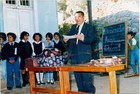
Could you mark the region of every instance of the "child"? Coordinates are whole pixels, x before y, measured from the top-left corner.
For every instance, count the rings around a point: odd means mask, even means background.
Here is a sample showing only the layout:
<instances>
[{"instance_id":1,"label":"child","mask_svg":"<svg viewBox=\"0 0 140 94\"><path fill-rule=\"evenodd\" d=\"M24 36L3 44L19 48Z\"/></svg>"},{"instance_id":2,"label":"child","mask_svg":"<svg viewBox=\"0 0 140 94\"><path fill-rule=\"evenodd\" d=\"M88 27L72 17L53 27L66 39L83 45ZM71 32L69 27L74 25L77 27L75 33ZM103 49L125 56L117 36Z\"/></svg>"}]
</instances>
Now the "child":
<instances>
[{"instance_id":1,"label":"child","mask_svg":"<svg viewBox=\"0 0 140 94\"><path fill-rule=\"evenodd\" d=\"M15 75L15 82L16 80L15 84L16 82L16 88L21 88L20 78L19 65L19 58L18 60L19 56L19 46L17 42L15 42L16 36L14 33L8 33L7 35L8 39L8 43L6 43L2 49L2 55L3 59L6 59L7 75L7 88L8 90L12 90L14 84L13 79L13 71Z\"/></svg>"},{"instance_id":2,"label":"child","mask_svg":"<svg viewBox=\"0 0 140 94\"><path fill-rule=\"evenodd\" d=\"M45 48L44 43L41 42L42 38L42 35L39 33L35 33L33 36L33 38L35 42L33 42L33 51L34 53L32 54L36 55L36 56L41 54L44 49ZM37 83L38 85L43 84L45 84L43 78L44 74L43 76L43 72L36 72Z\"/></svg>"},{"instance_id":3,"label":"child","mask_svg":"<svg viewBox=\"0 0 140 94\"><path fill-rule=\"evenodd\" d=\"M99 58L102 58L102 34L100 34L99 38L100 36L100 40L98 44L98 48L94 50L96 51L94 52L99 52Z\"/></svg>"},{"instance_id":4,"label":"child","mask_svg":"<svg viewBox=\"0 0 140 94\"><path fill-rule=\"evenodd\" d=\"M23 31L20 36L21 41L19 42L20 52L20 56L21 60L20 64L20 68L22 71L22 76L23 82L22 86L25 87L27 83L28 84L29 83L28 79L29 81L28 74L25 70L25 59L30 58L32 54L33 50L32 52L32 47L30 42L28 41L29 33L25 31Z\"/></svg>"},{"instance_id":5,"label":"child","mask_svg":"<svg viewBox=\"0 0 140 94\"><path fill-rule=\"evenodd\" d=\"M60 42L60 34L57 32L55 32L54 35L54 41L53 39L54 44L54 48L56 48L60 50L61 51L61 55L63 55L65 49L63 44L61 40ZM54 78L54 80L57 81L58 79L57 72L55 71L53 72L54 76L53 74Z\"/></svg>"},{"instance_id":6,"label":"child","mask_svg":"<svg viewBox=\"0 0 140 94\"><path fill-rule=\"evenodd\" d=\"M60 50L62 54L62 56L65 49L63 44L61 40L60 39L60 34L57 32L55 32L54 35L54 41L53 39L54 44L54 48L56 48Z\"/></svg>"},{"instance_id":7,"label":"child","mask_svg":"<svg viewBox=\"0 0 140 94\"><path fill-rule=\"evenodd\" d=\"M4 44L4 41L6 41L6 34L2 32L0 32L0 61L1 59L1 51Z\"/></svg>"},{"instance_id":8,"label":"child","mask_svg":"<svg viewBox=\"0 0 140 94\"><path fill-rule=\"evenodd\" d=\"M46 36L46 40L44 42L45 48L54 48L54 43L52 41L53 35L51 33L47 33Z\"/></svg>"},{"instance_id":9,"label":"child","mask_svg":"<svg viewBox=\"0 0 140 94\"><path fill-rule=\"evenodd\" d=\"M47 33L46 35L46 39L44 43L46 49L47 48L54 48L54 43L52 41L53 35L51 33ZM55 84L54 83L53 76L53 72L51 71L49 72L47 72L47 83Z\"/></svg>"},{"instance_id":10,"label":"child","mask_svg":"<svg viewBox=\"0 0 140 94\"><path fill-rule=\"evenodd\" d=\"M5 80L6 82L7 78L6 67L6 60L4 59L1 61L2 57L1 56L1 51L3 47L6 42L6 34L4 32L0 32L0 62L3 62L2 63L2 74L3 80Z\"/></svg>"},{"instance_id":11,"label":"child","mask_svg":"<svg viewBox=\"0 0 140 94\"><path fill-rule=\"evenodd\" d=\"M139 74L137 72L135 63L137 62L139 65L139 51L137 46L137 42L135 38L134 37L136 33L135 33L131 31L130 32L129 31L127 35L128 39L128 45L130 49L129 52L130 50L130 64L133 70L132 76L136 76Z\"/></svg>"}]
</instances>

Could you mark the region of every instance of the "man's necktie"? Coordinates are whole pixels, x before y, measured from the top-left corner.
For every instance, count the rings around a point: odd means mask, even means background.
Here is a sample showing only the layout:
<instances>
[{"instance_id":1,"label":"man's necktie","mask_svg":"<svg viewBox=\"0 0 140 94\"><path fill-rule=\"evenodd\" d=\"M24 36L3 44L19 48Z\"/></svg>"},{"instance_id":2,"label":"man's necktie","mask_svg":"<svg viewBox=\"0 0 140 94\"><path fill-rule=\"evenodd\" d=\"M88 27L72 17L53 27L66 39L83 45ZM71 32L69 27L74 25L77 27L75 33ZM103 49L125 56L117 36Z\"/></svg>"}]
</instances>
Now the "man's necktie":
<instances>
[{"instance_id":1,"label":"man's necktie","mask_svg":"<svg viewBox=\"0 0 140 94\"><path fill-rule=\"evenodd\" d=\"M79 26L77 26L76 29L76 33L74 34L78 34L79 30Z\"/></svg>"},{"instance_id":2,"label":"man's necktie","mask_svg":"<svg viewBox=\"0 0 140 94\"><path fill-rule=\"evenodd\" d=\"M79 26L77 26L76 29L76 34L78 34L79 30ZM76 39L76 44L78 44L78 39Z\"/></svg>"}]
</instances>

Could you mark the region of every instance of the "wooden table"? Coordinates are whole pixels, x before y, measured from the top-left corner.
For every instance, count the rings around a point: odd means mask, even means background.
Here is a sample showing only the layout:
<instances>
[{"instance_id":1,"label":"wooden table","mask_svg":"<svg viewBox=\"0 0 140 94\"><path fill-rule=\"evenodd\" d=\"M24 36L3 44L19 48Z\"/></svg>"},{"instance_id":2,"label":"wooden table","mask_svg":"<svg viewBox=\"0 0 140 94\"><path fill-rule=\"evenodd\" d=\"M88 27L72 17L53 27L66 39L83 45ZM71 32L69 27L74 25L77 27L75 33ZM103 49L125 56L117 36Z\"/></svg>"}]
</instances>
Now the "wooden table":
<instances>
[{"instance_id":1,"label":"wooden table","mask_svg":"<svg viewBox=\"0 0 140 94\"><path fill-rule=\"evenodd\" d=\"M70 85L69 76L69 72L108 72L109 74L110 90L110 94L117 94L117 88L116 75L116 71L125 69L123 64L120 65L106 67L102 67L88 66L81 66L83 65L77 66L70 66L54 67L41 67L43 68L37 67L27 68L27 71L29 71L30 79L30 94L36 94L36 92L52 92L54 94L85 94L87 93L77 92L70 91ZM35 77L34 72L36 71L57 71L59 72L59 76L60 86L59 90L52 89L48 88L37 88L35 84Z\"/></svg>"},{"instance_id":2,"label":"wooden table","mask_svg":"<svg viewBox=\"0 0 140 94\"><path fill-rule=\"evenodd\" d=\"M109 74L110 91L110 94L117 94L117 88L116 75L116 71L121 70L122 70L124 69L124 65L123 64L119 65L106 67L102 67L90 66L66 66L60 67L59 75L61 79L59 80L62 80L60 84L62 88L61 88L62 90L60 91L64 92L61 94L87 94L85 93L81 93L70 91L70 86L69 77L69 73L70 71L77 72L108 72Z\"/></svg>"},{"instance_id":3,"label":"wooden table","mask_svg":"<svg viewBox=\"0 0 140 94\"><path fill-rule=\"evenodd\" d=\"M31 68L26 68L26 72L27 70L29 72L30 86L30 94L36 94L38 92L46 93L47 92L52 92L54 94L63 94L63 92L61 92L61 87L57 90L49 88L38 88L36 87L35 78L35 72L38 71L59 71L58 68L59 67L29 67ZM63 83L61 81L60 79L60 83Z\"/></svg>"}]
</instances>

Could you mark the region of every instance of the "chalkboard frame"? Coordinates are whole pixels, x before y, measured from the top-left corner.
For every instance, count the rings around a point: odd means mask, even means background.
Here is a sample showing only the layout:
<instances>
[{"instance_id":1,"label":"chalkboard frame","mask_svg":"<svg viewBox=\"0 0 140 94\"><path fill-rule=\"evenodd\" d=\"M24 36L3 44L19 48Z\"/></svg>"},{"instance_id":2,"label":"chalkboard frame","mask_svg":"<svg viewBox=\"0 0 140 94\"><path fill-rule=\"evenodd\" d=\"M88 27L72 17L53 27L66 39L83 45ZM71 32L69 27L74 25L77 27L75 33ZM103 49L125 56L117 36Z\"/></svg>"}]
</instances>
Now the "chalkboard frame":
<instances>
[{"instance_id":1,"label":"chalkboard frame","mask_svg":"<svg viewBox=\"0 0 140 94\"><path fill-rule=\"evenodd\" d=\"M125 24L125 54L123 55L116 55L119 57L125 57L126 59L126 63L128 60L127 61L128 54L128 50L127 39L128 25L128 21L124 21L126 22L120 22L108 25L104 27L105 28L111 26L117 25L120 24ZM112 57L114 55L104 55L103 52L103 47L102 50L102 57ZM104 29L103 36L104 39L104 37L105 29ZM103 41L102 39L102 44L103 42Z\"/></svg>"}]
</instances>

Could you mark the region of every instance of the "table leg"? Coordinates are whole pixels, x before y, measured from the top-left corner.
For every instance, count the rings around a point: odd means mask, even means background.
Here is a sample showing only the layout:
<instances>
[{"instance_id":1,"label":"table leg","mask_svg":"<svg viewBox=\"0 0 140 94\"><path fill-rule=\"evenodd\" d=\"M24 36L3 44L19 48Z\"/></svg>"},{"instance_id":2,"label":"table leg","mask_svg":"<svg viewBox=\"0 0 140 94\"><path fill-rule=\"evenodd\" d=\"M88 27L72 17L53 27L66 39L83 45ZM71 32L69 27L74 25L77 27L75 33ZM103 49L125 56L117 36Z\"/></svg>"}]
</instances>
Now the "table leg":
<instances>
[{"instance_id":1,"label":"table leg","mask_svg":"<svg viewBox=\"0 0 140 94\"><path fill-rule=\"evenodd\" d=\"M30 94L36 94L36 91L33 91L33 88L36 87L35 82L35 78L34 71L29 71L29 75L30 83Z\"/></svg>"},{"instance_id":2,"label":"table leg","mask_svg":"<svg viewBox=\"0 0 140 94\"><path fill-rule=\"evenodd\" d=\"M59 71L60 81L61 94L67 94L67 91L70 91L70 87L69 76L69 72L65 71Z\"/></svg>"},{"instance_id":3,"label":"table leg","mask_svg":"<svg viewBox=\"0 0 140 94\"><path fill-rule=\"evenodd\" d=\"M111 71L110 73L109 71L109 76L110 88L110 94L117 94L117 87L116 76L116 72L115 71Z\"/></svg>"},{"instance_id":4,"label":"table leg","mask_svg":"<svg viewBox=\"0 0 140 94\"><path fill-rule=\"evenodd\" d=\"M70 91L70 86L69 73L68 71L63 71L64 81L65 90L65 94L67 94L67 91Z\"/></svg>"},{"instance_id":5,"label":"table leg","mask_svg":"<svg viewBox=\"0 0 140 94\"><path fill-rule=\"evenodd\" d=\"M61 71L59 71L59 76L60 88L60 94L64 94L65 90L64 87L64 83L63 72Z\"/></svg>"}]
</instances>

